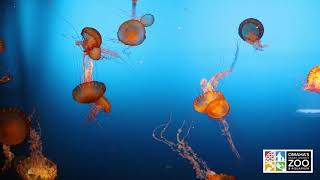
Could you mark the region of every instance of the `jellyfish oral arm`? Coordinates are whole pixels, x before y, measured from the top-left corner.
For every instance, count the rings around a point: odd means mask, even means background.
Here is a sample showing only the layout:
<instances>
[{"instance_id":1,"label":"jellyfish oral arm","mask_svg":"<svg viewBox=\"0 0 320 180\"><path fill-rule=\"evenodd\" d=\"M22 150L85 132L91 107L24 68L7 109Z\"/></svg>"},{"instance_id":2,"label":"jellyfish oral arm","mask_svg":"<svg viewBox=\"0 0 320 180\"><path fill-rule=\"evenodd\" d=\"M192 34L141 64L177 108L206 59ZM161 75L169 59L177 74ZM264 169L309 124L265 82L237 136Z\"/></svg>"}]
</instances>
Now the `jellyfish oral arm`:
<instances>
[{"instance_id":1,"label":"jellyfish oral arm","mask_svg":"<svg viewBox=\"0 0 320 180\"><path fill-rule=\"evenodd\" d=\"M224 136L225 135L227 138L227 140L229 144L232 151L239 160L240 156L240 155L234 144L234 142L233 142L231 134L229 130L229 126L226 120L224 119L226 118L222 118L221 120L220 118L221 127L220 125L221 129L221 130Z\"/></svg>"},{"instance_id":2,"label":"jellyfish oral arm","mask_svg":"<svg viewBox=\"0 0 320 180\"><path fill-rule=\"evenodd\" d=\"M84 54L83 65L83 82L88 82L93 80L92 74L93 72L93 64L92 60L89 59L88 65L88 69L86 66L86 63L85 56Z\"/></svg>"},{"instance_id":3,"label":"jellyfish oral arm","mask_svg":"<svg viewBox=\"0 0 320 180\"><path fill-rule=\"evenodd\" d=\"M139 0L132 0L132 18L134 19L136 16L136 9L137 1Z\"/></svg>"}]
</instances>

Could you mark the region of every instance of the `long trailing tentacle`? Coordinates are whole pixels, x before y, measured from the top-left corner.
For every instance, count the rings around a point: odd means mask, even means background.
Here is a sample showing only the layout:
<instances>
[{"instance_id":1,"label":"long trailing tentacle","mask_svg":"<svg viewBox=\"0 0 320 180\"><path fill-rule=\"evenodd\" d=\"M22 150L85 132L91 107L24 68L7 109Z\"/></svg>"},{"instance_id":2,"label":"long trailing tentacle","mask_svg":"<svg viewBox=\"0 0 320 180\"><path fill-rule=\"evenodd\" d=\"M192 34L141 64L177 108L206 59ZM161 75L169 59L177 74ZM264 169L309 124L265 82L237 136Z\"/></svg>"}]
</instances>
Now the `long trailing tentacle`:
<instances>
[{"instance_id":1,"label":"long trailing tentacle","mask_svg":"<svg viewBox=\"0 0 320 180\"><path fill-rule=\"evenodd\" d=\"M221 128L223 135L225 135L232 151L239 160L240 156L240 155L234 144L234 142L233 142L231 134L229 130L229 126L227 122L223 117L222 119L220 119L221 124L222 124Z\"/></svg>"},{"instance_id":2,"label":"long trailing tentacle","mask_svg":"<svg viewBox=\"0 0 320 180\"><path fill-rule=\"evenodd\" d=\"M206 162L199 157L197 155L194 151L191 146L190 147L186 141L186 139L189 137L192 126L193 128L192 123L191 123L187 130L186 134L182 137L183 130L185 125L185 121L184 120L181 126L178 130L176 134L176 139L177 143L176 144L168 140L164 137L164 134L166 130L170 124L172 120L172 113L168 122L157 127L153 130L153 138L156 140L168 145L171 149L177 152L182 158L187 159L192 166L196 173L197 178L202 179L206 179L207 173L214 174L216 173L210 169L207 165ZM156 131L161 128L163 128L162 129L158 138L156 135Z\"/></svg>"}]
</instances>

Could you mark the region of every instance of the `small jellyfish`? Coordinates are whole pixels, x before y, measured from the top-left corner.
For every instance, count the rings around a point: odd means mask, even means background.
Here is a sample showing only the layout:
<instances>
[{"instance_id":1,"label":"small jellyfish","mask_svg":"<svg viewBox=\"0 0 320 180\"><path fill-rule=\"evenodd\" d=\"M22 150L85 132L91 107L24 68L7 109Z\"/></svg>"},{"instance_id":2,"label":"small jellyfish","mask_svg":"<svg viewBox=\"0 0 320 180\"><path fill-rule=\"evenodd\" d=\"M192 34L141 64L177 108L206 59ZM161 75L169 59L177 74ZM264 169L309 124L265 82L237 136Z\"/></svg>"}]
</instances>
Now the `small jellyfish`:
<instances>
[{"instance_id":1,"label":"small jellyfish","mask_svg":"<svg viewBox=\"0 0 320 180\"><path fill-rule=\"evenodd\" d=\"M87 55L93 60L99 60L103 57L113 57L120 58L120 56L115 52L101 47L102 42L102 38L100 33L94 28L90 27L86 27L82 29L81 34L81 35L83 39L82 41L76 41L76 45L81 46L83 50L84 54L84 60L86 55Z\"/></svg>"},{"instance_id":2,"label":"small jellyfish","mask_svg":"<svg viewBox=\"0 0 320 180\"><path fill-rule=\"evenodd\" d=\"M13 80L13 77L11 75L7 74L0 77L0 84L6 84Z\"/></svg>"},{"instance_id":3,"label":"small jellyfish","mask_svg":"<svg viewBox=\"0 0 320 180\"><path fill-rule=\"evenodd\" d=\"M239 51L239 47L237 43L235 55L231 65L229 69L221 72L216 73L208 82L206 79L201 79L200 83L202 92L198 97L194 99L193 106L194 110L198 112L203 113L207 115L211 118L219 121L222 132L226 137L231 149L237 158L240 158L240 155L237 150L233 142L231 134L229 130L229 126L225 118L228 114L230 110L230 107L228 102L220 91L217 91L218 85L220 80L232 72L236 64Z\"/></svg>"},{"instance_id":4,"label":"small jellyfish","mask_svg":"<svg viewBox=\"0 0 320 180\"><path fill-rule=\"evenodd\" d=\"M30 141L29 139L30 147L30 156L20 161L17 166L16 169L17 172L20 177L25 180L39 180L37 179L46 180L54 180L57 176L57 165L52 161L45 157L42 152L42 147L41 136L39 132L33 128L30 128Z\"/></svg>"},{"instance_id":5,"label":"small jellyfish","mask_svg":"<svg viewBox=\"0 0 320 180\"><path fill-rule=\"evenodd\" d=\"M0 40L0 54L4 53L5 51L5 41L1 39Z\"/></svg>"},{"instance_id":6,"label":"small jellyfish","mask_svg":"<svg viewBox=\"0 0 320 180\"><path fill-rule=\"evenodd\" d=\"M145 40L146 36L145 26L138 20L132 19L130 20L129 20L120 25L119 29L117 33L118 39L120 41L126 45L133 46L137 46L139 45Z\"/></svg>"},{"instance_id":7,"label":"small jellyfish","mask_svg":"<svg viewBox=\"0 0 320 180\"><path fill-rule=\"evenodd\" d=\"M252 18L248 18L241 22L238 29L239 36L245 41L250 44L253 45L254 48L258 50L263 50L264 46L265 48L266 46L261 44L261 41L260 41L264 33L264 28L262 24L259 20Z\"/></svg>"},{"instance_id":8,"label":"small jellyfish","mask_svg":"<svg viewBox=\"0 0 320 180\"><path fill-rule=\"evenodd\" d=\"M26 117L28 116L18 108L0 108L0 143L3 144L3 148L4 154L7 159L6 159L4 167L3 166L2 171L6 170L6 169L10 168L12 159L14 158L14 154L10 151L10 146L16 145L22 143L25 139L29 132L29 129L30 117Z\"/></svg>"},{"instance_id":9,"label":"small jellyfish","mask_svg":"<svg viewBox=\"0 0 320 180\"><path fill-rule=\"evenodd\" d=\"M74 89L72 93L73 97L74 100L80 103L88 104L93 103L94 103L89 116L89 120L94 120L100 110L104 110L104 112L108 113L109 111L110 113L111 105L107 98L103 96L106 90L106 87L104 83L96 81L89 81L91 82L86 82L79 85L75 88Z\"/></svg>"},{"instance_id":10,"label":"small jellyfish","mask_svg":"<svg viewBox=\"0 0 320 180\"><path fill-rule=\"evenodd\" d=\"M140 22L146 27L148 27L152 25L153 25L153 24L155 20L154 16L151 14L147 14L143 15L140 19Z\"/></svg>"},{"instance_id":11,"label":"small jellyfish","mask_svg":"<svg viewBox=\"0 0 320 180\"><path fill-rule=\"evenodd\" d=\"M312 92L320 93L320 65L314 67L309 71L306 81L307 81L305 85L304 86L304 90Z\"/></svg>"}]
</instances>

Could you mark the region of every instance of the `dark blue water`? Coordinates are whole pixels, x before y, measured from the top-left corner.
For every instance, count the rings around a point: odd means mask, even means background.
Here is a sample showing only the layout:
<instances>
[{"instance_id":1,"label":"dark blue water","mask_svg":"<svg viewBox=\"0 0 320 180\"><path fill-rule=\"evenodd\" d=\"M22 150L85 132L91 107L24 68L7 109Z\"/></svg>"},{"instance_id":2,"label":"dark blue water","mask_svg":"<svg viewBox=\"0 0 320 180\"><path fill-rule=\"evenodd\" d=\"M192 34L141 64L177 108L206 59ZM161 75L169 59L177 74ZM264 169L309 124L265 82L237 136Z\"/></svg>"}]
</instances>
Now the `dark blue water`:
<instances>
[{"instance_id":1,"label":"dark blue water","mask_svg":"<svg viewBox=\"0 0 320 180\"><path fill-rule=\"evenodd\" d=\"M116 60L105 60L94 62L94 79L103 82L107 85L106 95L112 105L112 113L98 115L102 128L95 123L87 124L83 122L89 112L89 106L76 103L72 98L71 91L80 82L82 53L74 43L84 26L94 27L100 31L104 39L103 46L121 52L126 47L109 40L117 37L116 33L120 24L130 18L131 2L112 0L100 1L68 0L32 0L16 1L2 0L0 12L0 37L6 41L6 52L0 55L0 69L13 73L14 81L0 88L1 106L17 106L29 113L35 108L40 119L44 150L44 154L58 165L58 179L97 179L120 180L136 179L161 180L195 179L195 174L189 162L181 158L166 146L152 139L152 130L158 125L169 120L169 114L173 113L174 120L167 132L168 138L175 138L175 134L184 119L188 122L196 120L188 141L201 158L205 160L211 169L217 172L235 175L239 179L319 179L319 117L296 113L296 109L319 109L319 94L302 91L303 83L310 69L319 64L319 31L320 3L316 1L284 1L280 2L247 0L243 1L177 0L173 1L138 1L137 14L152 13L156 19L155 24L147 29L147 38L142 45L128 49L131 53L130 57L123 54L124 58L130 65L116 63ZM231 65L237 41L241 42L238 60L233 73L226 77L219 88L230 103L231 111L227 118L234 141L241 155L241 159L237 160L232 153L224 136L222 136L217 122L195 112L192 107L193 99L200 94L199 82L201 78L209 78L219 71L225 70ZM262 174L262 149L280 149L301 149L308 148L314 150L314 174ZM269 45L263 52L258 52L238 37L238 27L241 21L249 17L255 17L264 24L265 32L262 42ZM19 156L27 153L26 143L12 149ZM13 170L2 174L0 178L7 179L17 178Z\"/></svg>"}]
</instances>

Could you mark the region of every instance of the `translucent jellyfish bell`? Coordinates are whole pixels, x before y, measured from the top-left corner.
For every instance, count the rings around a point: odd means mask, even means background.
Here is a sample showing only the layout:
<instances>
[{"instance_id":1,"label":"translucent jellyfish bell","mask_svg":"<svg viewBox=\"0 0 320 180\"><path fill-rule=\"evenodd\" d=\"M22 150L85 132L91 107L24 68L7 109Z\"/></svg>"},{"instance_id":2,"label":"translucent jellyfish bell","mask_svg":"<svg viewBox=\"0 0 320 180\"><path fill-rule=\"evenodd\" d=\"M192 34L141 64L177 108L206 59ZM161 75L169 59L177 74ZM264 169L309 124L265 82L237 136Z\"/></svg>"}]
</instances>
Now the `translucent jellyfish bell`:
<instances>
[{"instance_id":1,"label":"translucent jellyfish bell","mask_svg":"<svg viewBox=\"0 0 320 180\"><path fill-rule=\"evenodd\" d=\"M146 27L148 27L152 25L153 25L153 24L155 20L154 16L151 14L147 14L143 15L140 19L140 22Z\"/></svg>"}]
</instances>

